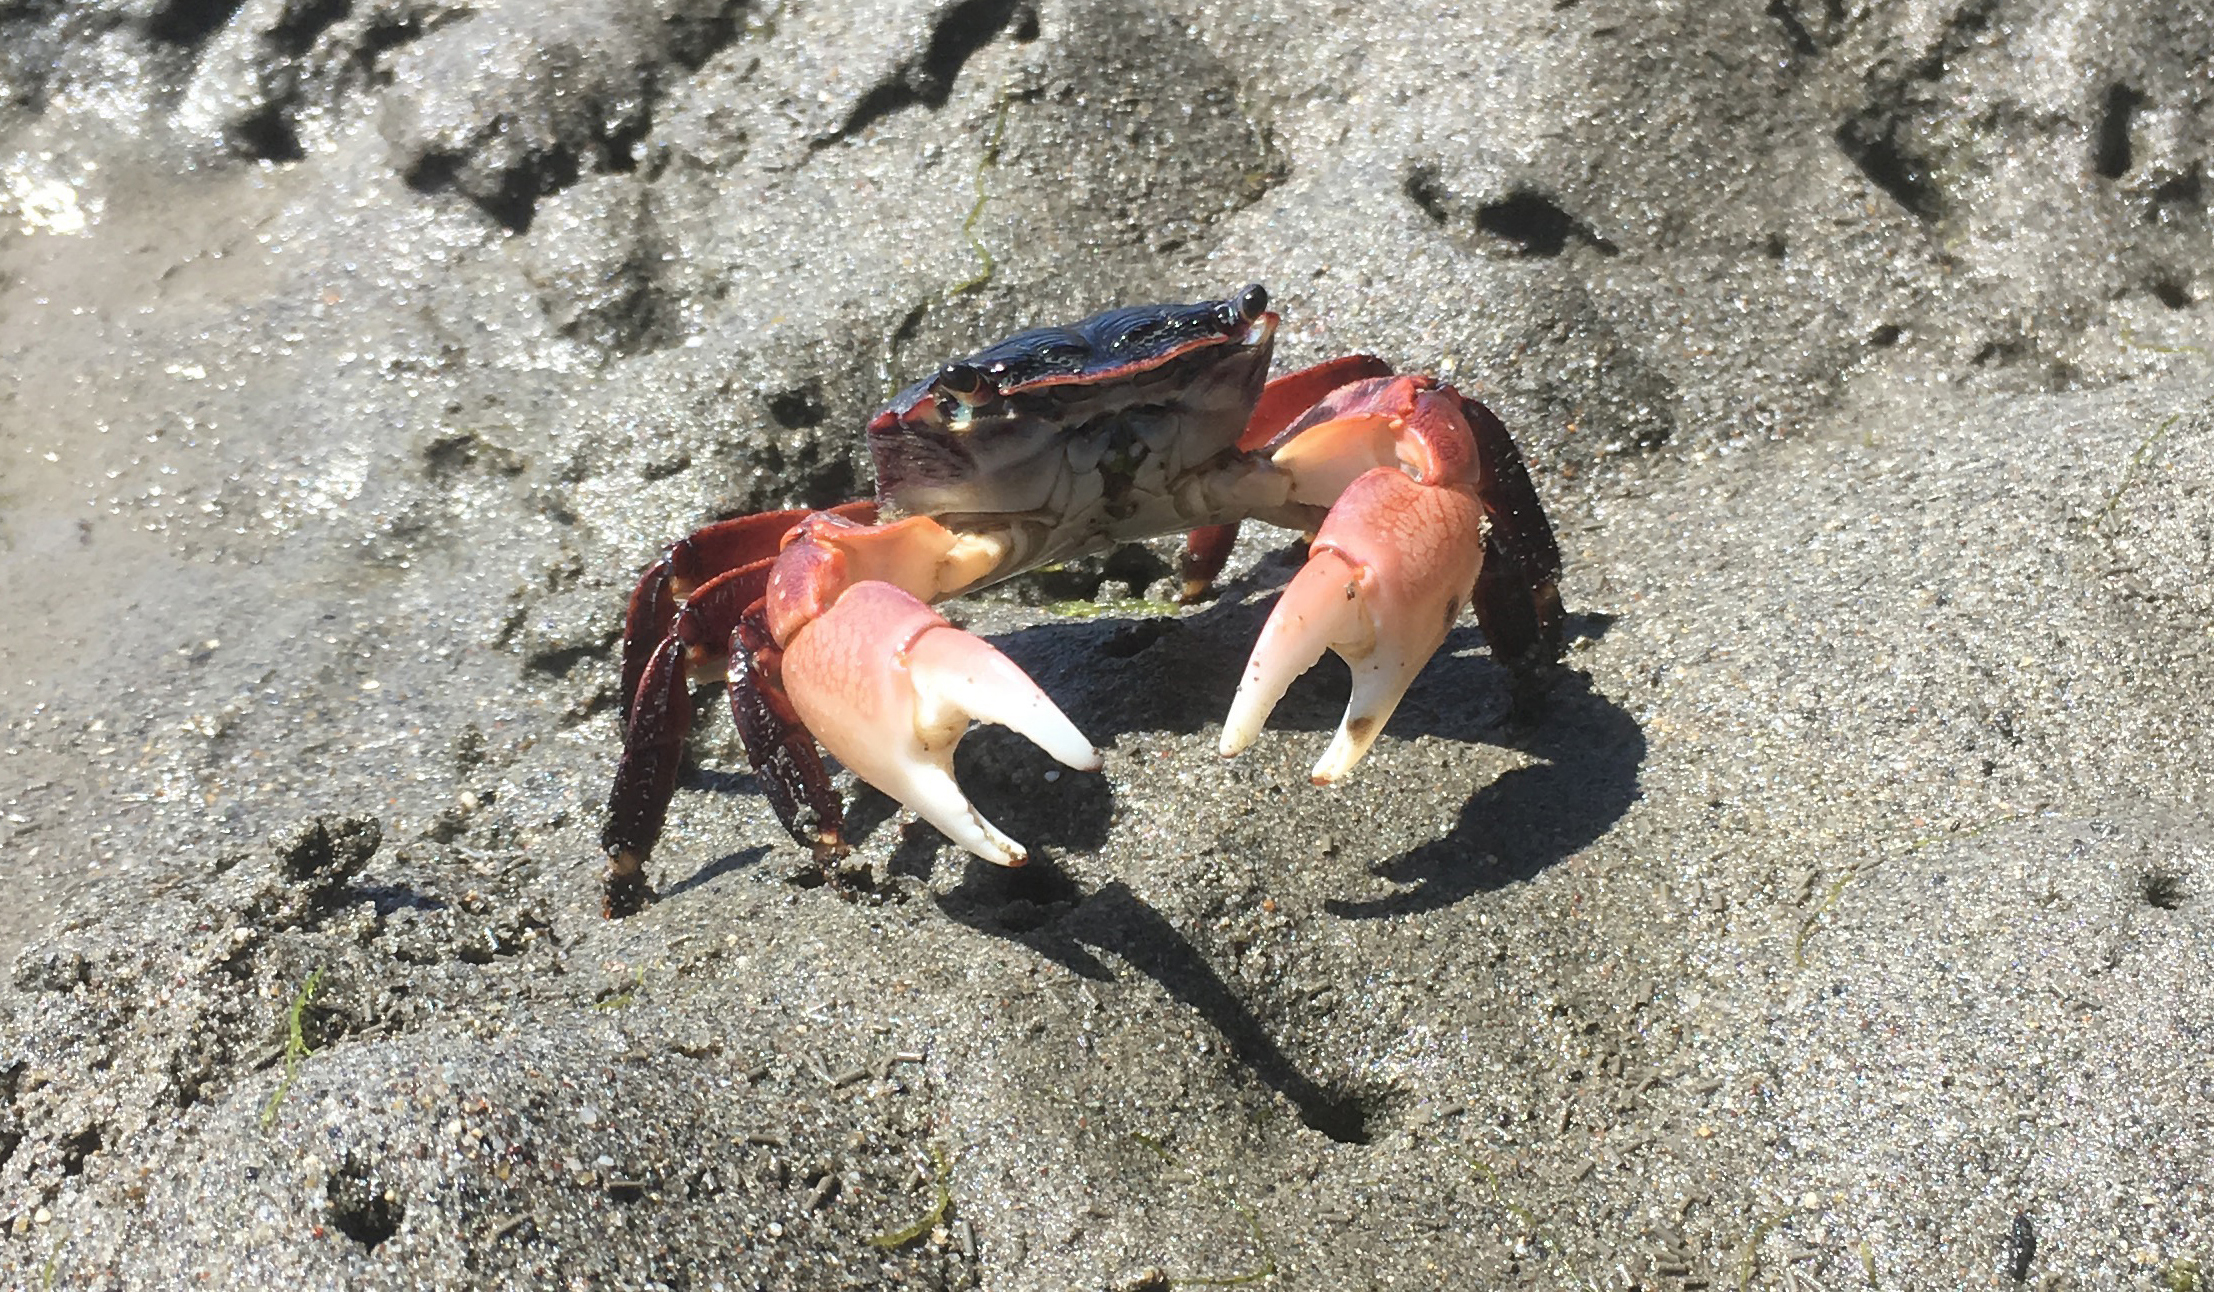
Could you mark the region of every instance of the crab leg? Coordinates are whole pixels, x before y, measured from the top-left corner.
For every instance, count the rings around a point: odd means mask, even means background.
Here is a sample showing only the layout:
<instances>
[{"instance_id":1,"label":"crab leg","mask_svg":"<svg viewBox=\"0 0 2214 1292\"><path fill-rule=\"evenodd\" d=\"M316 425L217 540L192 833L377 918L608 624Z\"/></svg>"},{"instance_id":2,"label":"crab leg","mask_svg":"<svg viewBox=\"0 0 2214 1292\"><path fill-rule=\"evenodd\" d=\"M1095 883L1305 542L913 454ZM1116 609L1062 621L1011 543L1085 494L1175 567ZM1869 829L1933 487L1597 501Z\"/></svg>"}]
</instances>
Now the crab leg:
<instances>
[{"instance_id":1,"label":"crab leg","mask_svg":"<svg viewBox=\"0 0 2214 1292\"><path fill-rule=\"evenodd\" d=\"M1481 402L1461 396L1462 415L1474 436L1480 495L1488 500L1485 562L1475 592L1475 613L1495 656L1516 675L1519 690L1561 657L1565 619L1558 589L1562 555L1517 446L1500 420Z\"/></svg>"},{"instance_id":2,"label":"crab leg","mask_svg":"<svg viewBox=\"0 0 2214 1292\"><path fill-rule=\"evenodd\" d=\"M625 742L611 790L600 842L610 861L604 880L606 913L612 916L638 910L651 896L643 868L661 832L681 767L692 716L689 683L695 662L720 669L724 650L712 643L727 642L747 602L757 600L767 576L767 563L757 562L711 579L674 611L666 632L638 664L634 693L626 709Z\"/></svg>"},{"instance_id":3,"label":"crab leg","mask_svg":"<svg viewBox=\"0 0 2214 1292\"><path fill-rule=\"evenodd\" d=\"M661 831L677 777L691 720L691 707L685 675L683 645L673 636L663 639L641 666L637 700L630 708L624 748L609 795L608 815L600 840L609 861L603 878L604 914L613 917L638 910L652 897L643 867Z\"/></svg>"},{"instance_id":4,"label":"crab leg","mask_svg":"<svg viewBox=\"0 0 2214 1292\"><path fill-rule=\"evenodd\" d=\"M601 843L610 860L605 879L607 912L614 915L637 909L651 896L643 868L660 834L682 764L685 741L691 725L690 681L714 679L724 671L735 631L750 610L756 615L778 549L785 536L813 512L789 509L711 524L672 544L644 571L629 602L624 633L622 689L617 706L625 728L624 748L611 791ZM811 777L797 776L809 801L837 803L818 761ZM864 500L830 509L839 518L874 519L876 504Z\"/></svg>"},{"instance_id":5,"label":"crab leg","mask_svg":"<svg viewBox=\"0 0 2214 1292\"><path fill-rule=\"evenodd\" d=\"M789 834L812 848L819 865L844 852L843 802L822 763L820 749L783 687L782 651L768 630L765 611L758 601L739 623L732 639L728 696L736 725L759 784Z\"/></svg>"},{"instance_id":6,"label":"crab leg","mask_svg":"<svg viewBox=\"0 0 2214 1292\"><path fill-rule=\"evenodd\" d=\"M673 543L642 574L628 604L624 629L622 682L617 701L619 714L627 723L651 659L665 643L678 609L695 590L721 574L775 559L785 535L811 513L807 508L754 514L710 524ZM876 504L866 500L833 507L831 512L867 523L875 517Z\"/></svg>"},{"instance_id":7,"label":"crab leg","mask_svg":"<svg viewBox=\"0 0 2214 1292\"><path fill-rule=\"evenodd\" d=\"M1272 461L1293 478L1293 501L1330 504L1304 567L1285 591L1258 639L1225 724L1219 750L1232 757L1250 745L1291 683L1331 649L1347 660L1354 679L1344 719L1310 776L1317 785L1340 780L1364 756L1418 672L1439 647L1480 584L1494 537L1477 485L1487 470L1501 470L1473 428L1459 393L1425 377L1393 377L1357 382L1329 396L1275 440ZM1517 654L1530 655L1544 650L1539 611L1524 610ZM1541 565L1552 536L1526 526L1518 535L1530 567ZM1487 585L1505 613L1512 590L1501 579Z\"/></svg>"}]
</instances>

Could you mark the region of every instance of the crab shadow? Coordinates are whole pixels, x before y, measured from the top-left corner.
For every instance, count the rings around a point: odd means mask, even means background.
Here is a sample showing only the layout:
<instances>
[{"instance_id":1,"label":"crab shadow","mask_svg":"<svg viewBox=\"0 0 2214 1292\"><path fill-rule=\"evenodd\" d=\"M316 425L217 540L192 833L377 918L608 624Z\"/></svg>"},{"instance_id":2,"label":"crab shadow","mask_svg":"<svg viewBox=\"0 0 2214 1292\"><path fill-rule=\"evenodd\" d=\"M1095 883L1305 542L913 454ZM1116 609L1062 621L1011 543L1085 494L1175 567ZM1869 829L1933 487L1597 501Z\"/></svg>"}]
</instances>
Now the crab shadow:
<instances>
[{"instance_id":1,"label":"crab shadow","mask_svg":"<svg viewBox=\"0 0 2214 1292\"><path fill-rule=\"evenodd\" d=\"M1633 718L1573 672L1553 676L1534 715L1517 715L1507 673L1490 661L1477 628L1458 629L1412 689L1387 731L1400 739L1419 734L1512 747L1536 760L1474 790L1448 834L1377 865L1373 872L1398 888L1380 897L1324 903L1337 919L1415 915L1529 878L1601 837L1634 802L1647 742ZM935 897L948 917L988 935L1008 939L1094 982L1114 980L1104 954L1147 976L1217 1030L1235 1060L1296 1107L1305 1124L1342 1143L1366 1143L1371 1100L1331 1087L1302 1071L1192 942L1120 880L1087 893L1048 859L1013 871L971 860L958 886ZM1272 598L1242 595L1234 584L1221 601L1198 614L1176 619L1054 622L991 635L996 645L1040 682L1085 733L1100 742L1133 731L1197 732L1220 720ZM980 733L964 749L960 777L984 812L1023 838L1088 851L1105 843L1114 812L1105 779L1074 774L1043 781L1053 764L1005 732ZM1335 728L1349 689L1343 668L1312 671L1288 692L1270 725L1313 732ZM894 854L893 868L928 879L941 845L926 827L911 827ZM1584 614L1570 619L1571 636L1602 636L1612 619ZM868 812L891 814L888 800Z\"/></svg>"},{"instance_id":2,"label":"crab shadow","mask_svg":"<svg viewBox=\"0 0 2214 1292\"><path fill-rule=\"evenodd\" d=\"M1249 655L1284 583L1298 570L1299 560L1287 550L1265 556L1255 569L1222 587L1217 598L1192 615L1133 619L1060 620L999 631L984 623L975 627L1040 684L1086 735L1097 741L1137 731L1168 731L1189 735L1221 725ZM1517 712L1509 672L1493 663L1480 628L1464 618L1410 687L1384 733L1388 739L1428 735L1455 741L1501 743L1509 729L1552 721L1549 702L1541 701L1529 712ZM1333 654L1294 681L1269 718L1270 730L1334 731L1343 712L1350 685L1348 670ZM1614 621L1610 614L1569 614L1566 627L1569 640L1602 638Z\"/></svg>"},{"instance_id":3,"label":"crab shadow","mask_svg":"<svg viewBox=\"0 0 2214 1292\"><path fill-rule=\"evenodd\" d=\"M1377 877L1404 887L1376 898L1326 901L1325 910L1343 919L1365 919L1411 915L1448 907L1474 894L1522 882L1598 840L1638 799L1638 772L1647 751L1645 736L1627 712L1592 690L1588 677L1576 674L1558 681L1547 696L1543 720L1511 726L1496 742L1528 754L1539 761L1507 772L1479 788L1464 804L1453 827L1444 835L1372 867Z\"/></svg>"},{"instance_id":4,"label":"crab shadow","mask_svg":"<svg viewBox=\"0 0 2214 1292\"><path fill-rule=\"evenodd\" d=\"M1331 901L1325 909L1347 920L1409 915L1450 906L1474 894L1527 880L1602 837L1636 801L1647 742L1634 717L1593 688L1588 676L1561 668L1546 679L1535 699L1518 708L1510 675L1491 660L1479 628L1463 623L1418 677L1385 730L1386 740L1422 736L1515 749L1535 761L1474 788L1447 834L1377 864L1372 873L1398 887L1382 896ZM1037 679L1087 735L1101 742L1132 732L1169 730L1190 735L1216 725L1235 691L1248 651L1274 601L1266 581L1280 562L1273 557L1204 612L1176 619L1046 623L993 637L996 645ZM1101 777L1063 776L1051 794L1037 794L1035 770L1012 792L1000 771L1052 766L1012 735L994 731L989 762L960 772L988 817L1005 810L1018 836L1073 849L1093 849L1105 841L1114 809ZM1350 681L1342 664L1330 657L1293 684L1270 719L1270 728L1314 732L1334 730L1344 709ZM1570 615L1570 638L1602 637L1613 622L1609 615Z\"/></svg>"},{"instance_id":5,"label":"crab shadow","mask_svg":"<svg viewBox=\"0 0 2214 1292\"><path fill-rule=\"evenodd\" d=\"M723 876L760 863L771 850L765 845L755 845L720 856L701 865L689 876L659 890L656 900L666 900L702 887Z\"/></svg>"},{"instance_id":6,"label":"crab shadow","mask_svg":"<svg viewBox=\"0 0 2214 1292\"><path fill-rule=\"evenodd\" d=\"M1118 879L1088 893L1049 861L1037 860L1016 870L971 860L960 886L936 896L937 904L951 919L988 935L1013 941L1091 981L1112 983L1117 976L1098 955L1113 955L1162 987L1170 996L1205 1020L1222 1037L1232 1058L1295 1107L1304 1124L1342 1143L1368 1143L1367 1113L1360 1098L1331 1090L1302 1071L1207 960L1167 919Z\"/></svg>"}]
</instances>

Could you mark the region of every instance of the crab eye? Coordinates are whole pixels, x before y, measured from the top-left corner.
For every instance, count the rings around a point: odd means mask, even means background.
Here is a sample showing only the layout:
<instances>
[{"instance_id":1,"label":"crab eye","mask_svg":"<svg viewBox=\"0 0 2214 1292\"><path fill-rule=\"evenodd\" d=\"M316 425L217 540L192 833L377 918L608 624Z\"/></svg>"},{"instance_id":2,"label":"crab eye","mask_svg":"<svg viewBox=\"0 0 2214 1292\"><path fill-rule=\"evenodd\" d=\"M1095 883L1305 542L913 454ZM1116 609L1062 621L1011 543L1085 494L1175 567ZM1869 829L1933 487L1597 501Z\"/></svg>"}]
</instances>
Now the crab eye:
<instances>
[{"instance_id":1,"label":"crab eye","mask_svg":"<svg viewBox=\"0 0 2214 1292\"><path fill-rule=\"evenodd\" d=\"M954 362L946 365L937 376L934 384L938 390L969 403L979 402L985 395L990 385L988 377L979 367L963 362Z\"/></svg>"},{"instance_id":2,"label":"crab eye","mask_svg":"<svg viewBox=\"0 0 2214 1292\"><path fill-rule=\"evenodd\" d=\"M1259 320L1266 312L1269 298L1266 290L1261 284L1251 284L1218 306L1218 314L1224 331L1235 332Z\"/></svg>"},{"instance_id":3,"label":"crab eye","mask_svg":"<svg viewBox=\"0 0 2214 1292\"><path fill-rule=\"evenodd\" d=\"M966 407L974 407L983 403L997 393L986 374L979 368L965 362L954 362L946 365L934 379L933 390L943 399L951 399Z\"/></svg>"}]
</instances>

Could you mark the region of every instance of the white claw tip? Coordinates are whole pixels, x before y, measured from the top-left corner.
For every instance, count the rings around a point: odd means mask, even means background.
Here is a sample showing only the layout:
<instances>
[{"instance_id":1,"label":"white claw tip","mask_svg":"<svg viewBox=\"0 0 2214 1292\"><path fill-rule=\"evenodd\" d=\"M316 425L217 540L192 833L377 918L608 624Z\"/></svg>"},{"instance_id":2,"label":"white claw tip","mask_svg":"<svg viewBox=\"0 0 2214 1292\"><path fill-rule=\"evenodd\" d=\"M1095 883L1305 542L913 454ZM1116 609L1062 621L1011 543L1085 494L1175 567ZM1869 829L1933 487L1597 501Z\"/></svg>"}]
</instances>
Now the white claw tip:
<instances>
[{"instance_id":1,"label":"white claw tip","mask_svg":"<svg viewBox=\"0 0 2214 1292\"><path fill-rule=\"evenodd\" d=\"M1331 742L1311 771L1310 782L1319 786L1334 784L1348 775L1370 750L1397 698L1381 706L1383 714L1366 713L1356 717L1350 710ZM1357 668L1355 706L1362 698L1359 693L1365 679Z\"/></svg>"}]
</instances>

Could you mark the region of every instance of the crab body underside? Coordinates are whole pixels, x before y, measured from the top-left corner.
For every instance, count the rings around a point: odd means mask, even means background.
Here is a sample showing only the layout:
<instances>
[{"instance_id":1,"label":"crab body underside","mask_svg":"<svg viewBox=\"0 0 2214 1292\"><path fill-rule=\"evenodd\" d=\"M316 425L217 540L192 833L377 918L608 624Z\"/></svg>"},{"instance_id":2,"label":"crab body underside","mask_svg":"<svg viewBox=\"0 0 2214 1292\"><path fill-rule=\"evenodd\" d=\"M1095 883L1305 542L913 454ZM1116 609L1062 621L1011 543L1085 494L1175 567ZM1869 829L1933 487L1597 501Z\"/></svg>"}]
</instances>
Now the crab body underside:
<instances>
[{"instance_id":1,"label":"crab body underside","mask_svg":"<svg viewBox=\"0 0 2214 1292\"><path fill-rule=\"evenodd\" d=\"M826 863L845 850L842 803L822 763L821 748L982 859L1019 866L1027 853L976 812L952 777L952 753L973 719L1007 725L1074 769L1098 770L1100 755L1032 681L991 645L947 623L930 604L1050 563L1159 534L1189 533L1181 567L1187 601L1203 593L1228 556L1239 522L1252 518L1313 534L1307 562L1282 595L1256 643L1223 729L1221 753L1232 756L1250 744L1291 681L1333 649L1355 678L1345 717L1311 779L1330 784L1352 770L1463 609L1471 606L1496 657L1523 679L1557 662L1562 642L1558 547L1515 444L1491 411L1445 384L1356 354L1268 380L1277 317L1257 284L1221 301L1125 308L1008 338L904 390L868 424L878 497L821 511L778 511L712 524L671 545L640 579L625 620L621 705L626 737L604 832L609 913L632 911L650 895L643 872L674 791L691 717L689 683L722 675L749 760L786 829Z\"/></svg>"}]
</instances>

